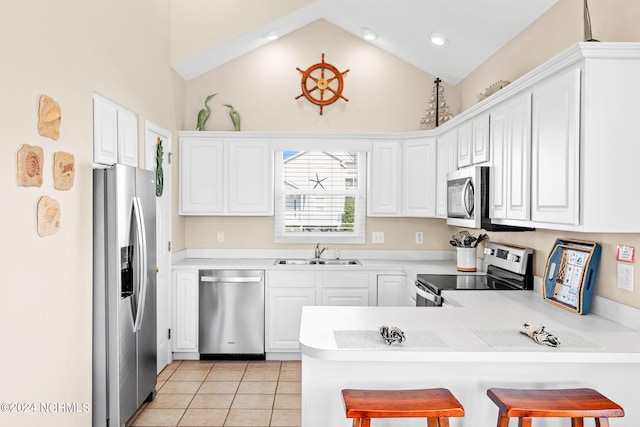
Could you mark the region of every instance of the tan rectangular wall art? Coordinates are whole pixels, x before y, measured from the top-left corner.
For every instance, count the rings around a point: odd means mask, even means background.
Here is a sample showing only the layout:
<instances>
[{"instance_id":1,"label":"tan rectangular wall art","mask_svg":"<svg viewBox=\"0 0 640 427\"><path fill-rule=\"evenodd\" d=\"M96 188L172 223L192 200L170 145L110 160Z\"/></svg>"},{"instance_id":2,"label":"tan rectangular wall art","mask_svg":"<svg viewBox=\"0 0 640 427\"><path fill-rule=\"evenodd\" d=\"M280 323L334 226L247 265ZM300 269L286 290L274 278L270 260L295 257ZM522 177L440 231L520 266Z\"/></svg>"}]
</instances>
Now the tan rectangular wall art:
<instances>
[{"instance_id":1,"label":"tan rectangular wall art","mask_svg":"<svg viewBox=\"0 0 640 427\"><path fill-rule=\"evenodd\" d=\"M58 190L68 190L73 187L75 174L75 163L73 154L62 152L54 152L54 167L53 171L54 175L54 188Z\"/></svg>"},{"instance_id":2,"label":"tan rectangular wall art","mask_svg":"<svg viewBox=\"0 0 640 427\"><path fill-rule=\"evenodd\" d=\"M37 231L39 236L43 237L57 233L60 227L60 206L58 201L47 196L43 196L38 200L37 211Z\"/></svg>"},{"instance_id":3,"label":"tan rectangular wall art","mask_svg":"<svg viewBox=\"0 0 640 427\"><path fill-rule=\"evenodd\" d=\"M60 133L59 129L61 121L61 109L58 103L52 98L46 95L41 95L39 105L38 130L40 135L54 140L58 140Z\"/></svg>"},{"instance_id":4,"label":"tan rectangular wall art","mask_svg":"<svg viewBox=\"0 0 640 427\"><path fill-rule=\"evenodd\" d=\"M19 186L30 187L40 187L43 182L43 167L44 157L42 147L23 144L17 155L17 183Z\"/></svg>"}]
</instances>

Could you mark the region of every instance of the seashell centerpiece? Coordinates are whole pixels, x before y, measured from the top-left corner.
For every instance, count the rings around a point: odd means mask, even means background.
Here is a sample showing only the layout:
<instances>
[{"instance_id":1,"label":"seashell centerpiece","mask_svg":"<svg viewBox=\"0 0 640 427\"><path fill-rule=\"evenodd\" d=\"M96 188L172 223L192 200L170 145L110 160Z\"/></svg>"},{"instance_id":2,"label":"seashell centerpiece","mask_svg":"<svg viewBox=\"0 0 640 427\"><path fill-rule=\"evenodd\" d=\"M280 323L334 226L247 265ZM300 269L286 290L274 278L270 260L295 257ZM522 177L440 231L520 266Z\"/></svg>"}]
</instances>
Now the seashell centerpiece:
<instances>
[{"instance_id":1,"label":"seashell centerpiece","mask_svg":"<svg viewBox=\"0 0 640 427\"><path fill-rule=\"evenodd\" d=\"M399 344L404 342L406 339L404 332L399 328L392 326L381 326L379 329L379 333L380 335L387 345L391 345L395 343Z\"/></svg>"}]
</instances>

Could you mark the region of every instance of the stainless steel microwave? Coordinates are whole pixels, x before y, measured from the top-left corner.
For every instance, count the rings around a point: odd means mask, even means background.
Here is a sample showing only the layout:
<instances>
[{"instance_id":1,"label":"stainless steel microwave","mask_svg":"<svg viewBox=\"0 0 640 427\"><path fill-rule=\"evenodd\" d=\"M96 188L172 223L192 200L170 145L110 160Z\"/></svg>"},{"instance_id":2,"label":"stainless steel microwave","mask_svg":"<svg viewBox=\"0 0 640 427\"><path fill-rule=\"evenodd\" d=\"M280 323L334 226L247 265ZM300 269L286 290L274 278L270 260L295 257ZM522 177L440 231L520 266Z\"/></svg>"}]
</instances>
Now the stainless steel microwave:
<instances>
[{"instance_id":1,"label":"stainless steel microwave","mask_svg":"<svg viewBox=\"0 0 640 427\"><path fill-rule=\"evenodd\" d=\"M463 227L478 229L482 228L487 231L532 231L532 228L501 225L492 223L489 214L489 206L490 200L489 193L490 187L489 183L490 175L488 166L475 166L460 169L447 174L447 224Z\"/></svg>"},{"instance_id":2,"label":"stainless steel microwave","mask_svg":"<svg viewBox=\"0 0 640 427\"><path fill-rule=\"evenodd\" d=\"M481 215L480 211L482 206L481 194L482 178L482 167L468 167L447 174L447 224L471 228L481 228Z\"/></svg>"}]
</instances>

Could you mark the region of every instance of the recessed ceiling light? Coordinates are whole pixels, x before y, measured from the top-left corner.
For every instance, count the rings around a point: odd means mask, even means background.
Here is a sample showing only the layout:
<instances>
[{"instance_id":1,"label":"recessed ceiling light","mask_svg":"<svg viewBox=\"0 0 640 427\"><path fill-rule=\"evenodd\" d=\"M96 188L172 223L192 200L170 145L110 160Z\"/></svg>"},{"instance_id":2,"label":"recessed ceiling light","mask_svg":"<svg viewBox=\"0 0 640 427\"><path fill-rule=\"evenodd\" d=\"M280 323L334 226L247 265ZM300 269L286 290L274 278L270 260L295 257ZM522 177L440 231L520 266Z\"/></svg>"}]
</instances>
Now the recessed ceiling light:
<instances>
[{"instance_id":1,"label":"recessed ceiling light","mask_svg":"<svg viewBox=\"0 0 640 427\"><path fill-rule=\"evenodd\" d=\"M447 38L443 34L435 32L432 32L430 35L431 42L436 45L438 46L442 46L448 42Z\"/></svg>"},{"instance_id":2,"label":"recessed ceiling light","mask_svg":"<svg viewBox=\"0 0 640 427\"><path fill-rule=\"evenodd\" d=\"M279 38L279 30L277 29L275 29L266 34L265 37L268 41L273 41Z\"/></svg>"},{"instance_id":3,"label":"recessed ceiling light","mask_svg":"<svg viewBox=\"0 0 640 427\"><path fill-rule=\"evenodd\" d=\"M376 39L377 38L377 34L369 28L363 27L362 30L362 35L365 40L372 41Z\"/></svg>"}]
</instances>

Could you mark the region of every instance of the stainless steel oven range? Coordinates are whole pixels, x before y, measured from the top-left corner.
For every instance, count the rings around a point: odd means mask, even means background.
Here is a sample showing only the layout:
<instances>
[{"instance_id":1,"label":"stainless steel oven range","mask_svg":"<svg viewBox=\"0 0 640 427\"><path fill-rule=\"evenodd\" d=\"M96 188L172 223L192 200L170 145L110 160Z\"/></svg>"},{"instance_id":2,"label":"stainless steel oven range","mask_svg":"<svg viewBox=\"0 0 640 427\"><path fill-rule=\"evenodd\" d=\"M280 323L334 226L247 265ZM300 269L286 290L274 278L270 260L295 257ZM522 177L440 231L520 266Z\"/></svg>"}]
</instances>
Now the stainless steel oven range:
<instances>
[{"instance_id":1,"label":"stainless steel oven range","mask_svg":"<svg viewBox=\"0 0 640 427\"><path fill-rule=\"evenodd\" d=\"M532 249L513 246L498 243L488 242L484 250L484 261L486 274L471 274L467 273L449 274L418 274L416 284L416 306L429 307L439 307L446 303L443 299L442 292L456 290L533 290Z\"/></svg>"}]
</instances>

